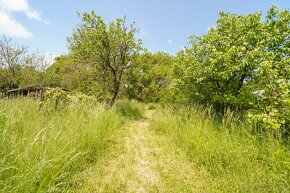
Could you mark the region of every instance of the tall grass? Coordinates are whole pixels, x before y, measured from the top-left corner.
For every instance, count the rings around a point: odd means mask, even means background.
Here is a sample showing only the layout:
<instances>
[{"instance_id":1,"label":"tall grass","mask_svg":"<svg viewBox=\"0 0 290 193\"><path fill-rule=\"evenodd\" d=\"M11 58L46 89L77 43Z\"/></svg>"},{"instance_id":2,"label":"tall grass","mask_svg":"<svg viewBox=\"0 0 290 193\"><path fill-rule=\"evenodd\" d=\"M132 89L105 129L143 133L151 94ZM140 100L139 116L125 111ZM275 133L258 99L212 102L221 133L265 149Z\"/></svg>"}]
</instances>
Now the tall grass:
<instances>
[{"instance_id":1,"label":"tall grass","mask_svg":"<svg viewBox=\"0 0 290 193\"><path fill-rule=\"evenodd\" d=\"M275 138L272 134L253 135L248 125L241 121L230 112L227 112L222 120L219 120L210 109L204 109L196 106L192 111L186 110L179 110L165 109L157 111L153 118L150 127L158 133L170 137L181 150L185 151L191 161L197 165L198 169L202 169L207 171L207 178L203 188L208 192L288 192L290 178L289 177L289 161L290 156L289 152L289 143L284 143L279 139Z\"/></svg>"},{"instance_id":2,"label":"tall grass","mask_svg":"<svg viewBox=\"0 0 290 193\"><path fill-rule=\"evenodd\" d=\"M142 118L145 110L145 108L144 104L139 103L135 101L121 100L120 100L116 102L115 106L116 112L120 114L122 116L131 119L138 119Z\"/></svg>"},{"instance_id":3,"label":"tall grass","mask_svg":"<svg viewBox=\"0 0 290 193\"><path fill-rule=\"evenodd\" d=\"M103 105L99 104L93 107L83 105L73 104L66 108L58 111L51 111L47 112L44 108L39 110L39 105L37 101L27 100L0 100L0 192L68 192L71 185L70 181L75 174L85 169L88 164L95 162L98 158L106 152L106 147L111 145L110 140L115 130L121 126L122 119L115 111L106 109Z\"/></svg>"}]
</instances>

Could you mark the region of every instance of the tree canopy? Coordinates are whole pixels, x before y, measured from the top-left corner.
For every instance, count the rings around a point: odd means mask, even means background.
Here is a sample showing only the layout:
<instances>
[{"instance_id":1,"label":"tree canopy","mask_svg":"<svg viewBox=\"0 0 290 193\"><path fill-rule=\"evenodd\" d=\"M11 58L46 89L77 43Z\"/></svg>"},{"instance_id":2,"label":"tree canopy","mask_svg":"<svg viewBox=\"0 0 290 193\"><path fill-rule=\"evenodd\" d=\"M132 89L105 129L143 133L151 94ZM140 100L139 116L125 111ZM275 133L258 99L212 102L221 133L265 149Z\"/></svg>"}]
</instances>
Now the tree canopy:
<instances>
[{"instance_id":1,"label":"tree canopy","mask_svg":"<svg viewBox=\"0 0 290 193\"><path fill-rule=\"evenodd\" d=\"M289 128L289 117L285 114L289 97L290 81L290 61L289 54L290 14L288 10L280 11L274 6L269 10L265 20L262 20L261 13L256 13L243 16L221 12L216 27L212 27L207 34L200 36L191 36L189 46L178 53L174 70L176 91L175 97L176 101L189 103L196 102L207 104L213 104L218 111L223 111L225 107L238 108L241 110L248 110L248 116L253 120L257 121L265 127L269 128L282 129Z\"/></svg>"},{"instance_id":2,"label":"tree canopy","mask_svg":"<svg viewBox=\"0 0 290 193\"><path fill-rule=\"evenodd\" d=\"M131 67L126 74L125 81L125 96L130 99L134 99L143 102L159 102L167 94L169 86L171 82L172 76L171 78L171 73L173 65L173 59L174 57L166 53L159 52L154 54L146 52L134 58L131 63Z\"/></svg>"},{"instance_id":3,"label":"tree canopy","mask_svg":"<svg viewBox=\"0 0 290 193\"><path fill-rule=\"evenodd\" d=\"M117 19L111 22L107 25L101 16L97 16L92 10L91 14L85 12L82 16L82 22L75 30L72 37L68 38L70 51L74 58L80 63L94 66L95 75L98 83L98 88L103 95L110 96L110 103L112 106L120 90L123 81L123 75L126 69L130 68L130 62L133 56L141 50L141 40L136 40L135 35L138 30L134 27L134 23L129 26L126 25L126 17Z\"/></svg>"}]
</instances>

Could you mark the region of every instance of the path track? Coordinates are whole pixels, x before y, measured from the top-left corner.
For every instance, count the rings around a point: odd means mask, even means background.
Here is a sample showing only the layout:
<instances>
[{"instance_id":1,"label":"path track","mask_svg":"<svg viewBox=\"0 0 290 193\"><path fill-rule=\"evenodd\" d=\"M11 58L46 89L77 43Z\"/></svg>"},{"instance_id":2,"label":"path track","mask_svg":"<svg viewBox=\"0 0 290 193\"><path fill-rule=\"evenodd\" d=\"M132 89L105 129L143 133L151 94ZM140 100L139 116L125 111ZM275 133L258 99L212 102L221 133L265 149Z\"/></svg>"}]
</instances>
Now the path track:
<instances>
[{"instance_id":1,"label":"path track","mask_svg":"<svg viewBox=\"0 0 290 193\"><path fill-rule=\"evenodd\" d=\"M82 174L84 178L81 192L107 192L149 193L162 192L166 193L173 192L202 192L201 187L203 183L204 175L200 172L195 172L194 167L191 162L188 161L185 155L176 148L170 140L158 135L149 129L149 123L151 119L153 111L148 110L144 119L136 121L130 121L123 136L118 140L116 147L105 159L100 161L98 165L86 171Z\"/></svg>"}]
</instances>

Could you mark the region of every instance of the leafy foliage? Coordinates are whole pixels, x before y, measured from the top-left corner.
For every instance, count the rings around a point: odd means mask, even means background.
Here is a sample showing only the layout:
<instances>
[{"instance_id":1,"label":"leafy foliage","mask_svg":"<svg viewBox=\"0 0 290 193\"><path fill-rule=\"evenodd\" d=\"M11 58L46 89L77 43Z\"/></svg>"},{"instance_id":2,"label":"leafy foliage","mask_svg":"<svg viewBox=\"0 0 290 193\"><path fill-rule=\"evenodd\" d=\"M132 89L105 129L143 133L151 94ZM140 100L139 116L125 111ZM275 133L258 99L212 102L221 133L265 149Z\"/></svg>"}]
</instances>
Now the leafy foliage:
<instances>
[{"instance_id":1,"label":"leafy foliage","mask_svg":"<svg viewBox=\"0 0 290 193\"><path fill-rule=\"evenodd\" d=\"M19 80L21 68L25 63L25 55L27 51L28 50L24 47L23 47L13 44L11 39L9 39L4 36L0 39L0 85L1 91L6 91L9 89L16 88L19 84L20 80Z\"/></svg>"},{"instance_id":2,"label":"leafy foliage","mask_svg":"<svg viewBox=\"0 0 290 193\"><path fill-rule=\"evenodd\" d=\"M190 103L197 102L205 104L213 104L217 110L221 111L225 108L229 107L233 109L247 110L250 120L259 123L262 128L269 128L285 132L289 132L289 117L286 116L287 108L285 101L289 99L290 79L290 72L289 49L290 41L289 37L290 31L290 14L288 10L279 12L275 6L270 8L265 21L261 21L261 13L256 13L244 16L222 12L217 22L217 26L210 29L208 33L200 37L194 36L190 37L190 45L182 51L178 53L174 70L175 80L174 100L183 103Z\"/></svg>"},{"instance_id":3,"label":"leafy foliage","mask_svg":"<svg viewBox=\"0 0 290 193\"><path fill-rule=\"evenodd\" d=\"M84 65L78 62L70 55L64 55L56 58L54 63L46 70L46 75L47 73L46 80L48 86L65 88L69 90L81 92L90 95L94 95L99 98L103 98L102 93L98 92L96 80L94 76L94 68L91 64Z\"/></svg>"},{"instance_id":4,"label":"leafy foliage","mask_svg":"<svg viewBox=\"0 0 290 193\"><path fill-rule=\"evenodd\" d=\"M53 88L46 92L45 92L44 96L44 100L43 104L46 110L55 110L62 109L65 107L69 100L67 93L60 88L56 87L57 88Z\"/></svg>"},{"instance_id":5,"label":"leafy foliage","mask_svg":"<svg viewBox=\"0 0 290 193\"><path fill-rule=\"evenodd\" d=\"M97 99L95 97L86 95L81 93L75 93L73 94L69 94L68 96L70 103L77 104L93 105L98 103Z\"/></svg>"},{"instance_id":6,"label":"leafy foliage","mask_svg":"<svg viewBox=\"0 0 290 193\"><path fill-rule=\"evenodd\" d=\"M139 52L141 43L140 40L135 40L136 29L132 23L129 27L126 24L126 18L119 18L107 25L101 17L96 15L92 10L91 14L85 12L82 16L82 24L76 28L71 38L68 39L70 44L69 48L72 54L78 61L80 63L84 65L93 65L96 79L99 86L98 87L103 95L111 97L110 102L112 106L119 93L123 79L123 75L126 69L130 68L130 62L132 57Z\"/></svg>"},{"instance_id":7,"label":"leafy foliage","mask_svg":"<svg viewBox=\"0 0 290 193\"><path fill-rule=\"evenodd\" d=\"M168 86L171 82L171 69L173 65L173 57L168 54L160 52L153 54L149 52L146 52L133 59L131 63L131 68L126 72L125 81L125 96L130 99L134 99L143 102L158 102L166 95L168 90Z\"/></svg>"}]
</instances>

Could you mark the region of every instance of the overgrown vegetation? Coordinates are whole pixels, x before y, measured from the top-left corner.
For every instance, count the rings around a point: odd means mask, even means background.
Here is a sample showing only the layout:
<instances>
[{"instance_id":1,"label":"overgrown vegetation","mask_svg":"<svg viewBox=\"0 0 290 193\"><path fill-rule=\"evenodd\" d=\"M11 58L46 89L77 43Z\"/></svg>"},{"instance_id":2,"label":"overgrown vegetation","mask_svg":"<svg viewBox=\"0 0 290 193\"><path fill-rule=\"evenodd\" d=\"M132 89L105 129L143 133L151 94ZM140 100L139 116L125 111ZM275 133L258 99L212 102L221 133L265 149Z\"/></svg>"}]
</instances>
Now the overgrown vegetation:
<instances>
[{"instance_id":1,"label":"overgrown vegetation","mask_svg":"<svg viewBox=\"0 0 290 193\"><path fill-rule=\"evenodd\" d=\"M171 164L160 164L163 159L176 161L172 155L162 157L158 155L158 149L152 153L152 147L156 144L161 150L163 142L169 146L165 152L180 152L180 158L186 157L186 165L193 164L199 172L206 182L185 187L188 179L183 176L184 182L177 190L186 191L195 186L207 192L287 192L289 177L290 91L290 10L279 11L276 6L271 6L264 19L261 12L244 15L221 12L217 24L201 36L191 36L187 47L181 50L175 55L161 52L151 53L141 46L142 42L136 38L137 30L134 23L128 25L125 17L116 19L108 23L94 12L79 14L81 21L68 39L68 54L56 58L50 67L42 55L28 53L28 48L14 44L7 36L0 39L0 98L10 89L28 85L34 85L52 87L45 94L44 101L39 102L25 99L9 100L0 100L0 192L68 192L77 188L72 180L91 164L95 163L106 154L114 143L112 139L122 131L122 123L132 123L127 127L138 126L146 131L146 137L142 130L127 128L128 136L126 143L133 143L139 145L139 149L127 144L130 152L142 157L127 159L133 161L140 161L134 167L143 166L155 175L153 168L141 158L159 159L159 163L154 164L156 168ZM174 189L181 173L177 164L171 177L165 170L155 177ZM147 128L152 111L156 111L150 124L150 128L163 137L159 142ZM177 150L171 151L168 137ZM156 190L164 190L161 184ZM141 147L137 140L142 140ZM183 171L188 166L182 165ZM123 183L118 188L124 189ZM135 184L131 187L141 188ZM146 183L153 184L147 179ZM148 140L150 144L146 147Z\"/></svg>"},{"instance_id":2,"label":"overgrown vegetation","mask_svg":"<svg viewBox=\"0 0 290 193\"><path fill-rule=\"evenodd\" d=\"M144 105L139 103L135 101L130 102L126 100L119 100L121 101L117 101L115 105L116 111L121 115L128 118L133 119L138 119L142 118L145 108L145 106Z\"/></svg>"},{"instance_id":3,"label":"overgrown vegetation","mask_svg":"<svg viewBox=\"0 0 290 193\"><path fill-rule=\"evenodd\" d=\"M157 111L149 127L159 134L167 136L175 143L178 148L187 153L188 158L199 168L198 170L205 170L207 175L204 185L204 189L208 192L287 192L289 183L289 144L285 144L282 138L278 139L269 134L267 135L253 135L247 123L241 121L235 116L231 112L227 112L221 121L216 116L211 108L203 108L196 106L191 110L185 109L178 110L171 108Z\"/></svg>"},{"instance_id":4,"label":"overgrown vegetation","mask_svg":"<svg viewBox=\"0 0 290 193\"><path fill-rule=\"evenodd\" d=\"M189 104L197 102L208 105L213 105L217 111L224 111L224 108L238 109L240 111L245 111L248 115L248 120L255 124L259 124L261 128L267 131L274 130L287 136L290 128L288 115L289 109L290 73L289 51L290 41L289 37L290 31L290 13L288 10L280 11L273 5L269 10L264 20L261 13L255 13L243 16L243 15L232 14L221 12L216 27L210 29L207 34L200 36L191 36L189 46L184 50L179 52L176 61L174 73L175 74L174 99L177 102Z\"/></svg>"},{"instance_id":5,"label":"overgrown vegetation","mask_svg":"<svg viewBox=\"0 0 290 193\"><path fill-rule=\"evenodd\" d=\"M97 161L99 157L106 153L108 147L112 145L112 137L117 129L120 130L122 123L122 118L112 110L108 110L103 104L88 105L71 103L71 104L56 111L50 111L48 114L45 108L39 111L39 105L37 101L27 100L1 100L0 103L0 169L0 188L1 192L67 192L71 187L70 181L75 174L85 169L89 164L93 164Z\"/></svg>"}]
</instances>

